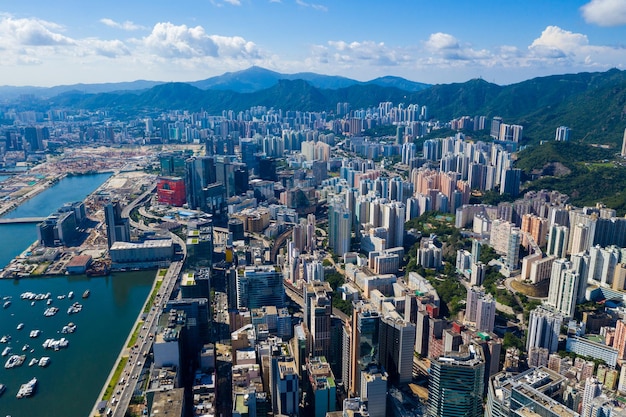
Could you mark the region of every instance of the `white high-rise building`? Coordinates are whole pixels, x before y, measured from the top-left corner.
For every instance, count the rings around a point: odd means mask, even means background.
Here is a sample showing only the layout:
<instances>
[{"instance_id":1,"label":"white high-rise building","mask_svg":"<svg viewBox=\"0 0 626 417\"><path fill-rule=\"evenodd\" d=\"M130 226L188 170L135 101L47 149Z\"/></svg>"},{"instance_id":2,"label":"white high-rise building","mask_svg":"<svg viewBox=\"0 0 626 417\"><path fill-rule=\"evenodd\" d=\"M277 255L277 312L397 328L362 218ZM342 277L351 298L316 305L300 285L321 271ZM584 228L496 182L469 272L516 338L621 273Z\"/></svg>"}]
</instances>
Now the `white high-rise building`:
<instances>
[{"instance_id":1,"label":"white high-rise building","mask_svg":"<svg viewBox=\"0 0 626 417\"><path fill-rule=\"evenodd\" d=\"M572 234L572 242L570 250L570 253L575 254L583 252L589 248L589 228L587 225L580 223L573 225Z\"/></svg>"},{"instance_id":2,"label":"white high-rise building","mask_svg":"<svg viewBox=\"0 0 626 417\"><path fill-rule=\"evenodd\" d=\"M553 262L550 285L548 296L547 305L562 313L564 317L573 317L574 315L576 302L578 294L578 287L580 283L580 277L578 273L572 269L572 263L564 259L558 259Z\"/></svg>"},{"instance_id":3,"label":"white high-rise building","mask_svg":"<svg viewBox=\"0 0 626 417\"><path fill-rule=\"evenodd\" d=\"M596 417L591 415L591 404L593 399L601 395L602 391L602 385L598 379L594 377L591 377L586 380L583 394L581 412L581 417Z\"/></svg>"},{"instance_id":4,"label":"white high-rise building","mask_svg":"<svg viewBox=\"0 0 626 417\"><path fill-rule=\"evenodd\" d=\"M478 300L478 303L476 315L476 329L479 331L488 332L492 332L494 327L495 322L496 306L496 301L491 294L486 294Z\"/></svg>"},{"instance_id":5,"label":"white high-rise building","mask_svg":"<svg viewBox=\"0 0 626 417\"><path fill-rule=\"evenodd\" d=\"M555 140L556 141L561 141L565 142L569 141L571 129L565 126L561 126L556 129Z\"/></svg>"},{"instance_id":6,"label":"white high-rise building","mask_svg":"<svg viewBox=\"0 0 626 417\"><path fill-rule=\"evenodd\" d=\"M559 258L563 258L566 256L567 248L569 237L569 231L568 227L555 224L549 228L548 242L546 252L547 255L553 255Z\"/></svg>"},{"instance_id":7,"label":"white high-rise building","mask_svg":"<svg viewBox=\"0 0 626 417\"><path fill-rule=\"evenodd\" d=\"M531 347L540 347L547 348L552 353L558 350L558 338L563 320L562 314L551 311L543 307L538 307L530 313L528 329L528 334L526 346L526 350L529 351Z\"/></svg>"}]
</instances>

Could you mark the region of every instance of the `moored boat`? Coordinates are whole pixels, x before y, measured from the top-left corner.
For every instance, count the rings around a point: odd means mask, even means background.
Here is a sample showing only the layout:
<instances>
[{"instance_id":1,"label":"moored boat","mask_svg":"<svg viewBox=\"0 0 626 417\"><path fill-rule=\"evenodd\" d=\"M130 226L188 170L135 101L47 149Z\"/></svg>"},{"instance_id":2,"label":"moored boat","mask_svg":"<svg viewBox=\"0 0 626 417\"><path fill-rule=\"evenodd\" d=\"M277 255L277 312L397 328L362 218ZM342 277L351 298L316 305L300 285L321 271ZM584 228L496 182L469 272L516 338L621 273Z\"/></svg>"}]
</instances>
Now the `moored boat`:
<instances>
[{"instance_id":1,"label":"moored boat","mask_svg":"<svg viewBox=\"0 0 626 417\"><path fill-rule=\"evenodd\" d=\"M5 364L5 369L9 369L20 366L25 362L26 356L24 355L11 355Z\"/></svg>"},{"instance_id":2,"label":"moored boat","mask_svg":"<svg viewBox=\"0 0 626 417\"><path fill-rule=\"evenodd\" d=\"M17 399L26 398L31 396L34 394L37 384L37 378L35 377L32 379L27 383L21 385L16 396Z\"/></svg>"},{"instance_id":3,"label":"moored boat","mask_svg":"<svg viewBox=\"0 0 626 417\"><path fill-rule=\"evenodd\" d=\"M85 290L82 296L83 299L84 297L84 299L89 297L90 293L90 290L88 289L86 290Z\"/></svg>"}]
</instances>

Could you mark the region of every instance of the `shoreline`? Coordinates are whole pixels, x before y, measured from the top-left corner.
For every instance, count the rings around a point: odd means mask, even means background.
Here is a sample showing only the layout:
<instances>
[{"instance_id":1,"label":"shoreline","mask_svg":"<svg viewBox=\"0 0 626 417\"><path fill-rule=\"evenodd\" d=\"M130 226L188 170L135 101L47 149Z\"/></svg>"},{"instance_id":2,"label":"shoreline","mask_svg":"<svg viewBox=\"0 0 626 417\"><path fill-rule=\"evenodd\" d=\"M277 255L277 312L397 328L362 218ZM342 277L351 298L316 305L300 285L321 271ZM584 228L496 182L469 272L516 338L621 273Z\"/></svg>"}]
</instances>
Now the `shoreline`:
<instances>
[{"instance_id":1,"label":"shoreline","mask_svg":"<svg viewBox=\"0 0 626 417\"><path fill-rule=\"evenodd\" d=\"M111 176L82 200L84 202L105 187L117 172L113 170L106 170L102 172L91 171L86 173L75 173L71 172L58 175L40 184L36 184L32 189L19 199L19 204L12 203L0 207L0 217L5 215L16 209L22 204L57 184L63 179L69 176L96 175L98 174L111 173ZM30 274L26 275L10 272L15 264L21 259L25 258L25 253L31 252L39 246L39 242L35 240L5 265L0 268L0 279L11 279L32 278L55 277L63 276L67 275L63 273L55 274L48 274L46 273L35 275Z\"/></svg>"},{"instance_id":2,"label":"shoreline","mask_svg":"<svg viewBox=\"0 0 626 417\"><path fill-rule=\"evenodd\" d=\"M52 177L52 178L33 185L31 190L22 196L16 198L16 200L7 202L0 205L0 217L4 216L12 211L16 209L22 204L28 201L32 198L38 195L42 192L50 188L55 185L69 174L59 174Z\"/></svg>"}]
</instances>

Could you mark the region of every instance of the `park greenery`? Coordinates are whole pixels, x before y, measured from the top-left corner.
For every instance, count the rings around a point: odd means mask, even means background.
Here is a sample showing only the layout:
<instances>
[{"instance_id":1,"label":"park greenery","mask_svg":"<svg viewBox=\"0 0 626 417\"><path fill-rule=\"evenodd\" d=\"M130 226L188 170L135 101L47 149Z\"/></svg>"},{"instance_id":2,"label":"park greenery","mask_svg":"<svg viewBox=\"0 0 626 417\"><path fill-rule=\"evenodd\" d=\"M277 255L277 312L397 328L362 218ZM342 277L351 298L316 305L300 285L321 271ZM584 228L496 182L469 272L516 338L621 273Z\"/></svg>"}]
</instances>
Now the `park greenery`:
<instances>
[{"instance_id":1,"label":"park greenery","mask_svg":"<svg viewBox=\"0 0 626 417\"><path fill-rule=\"evenodd\" d=\"M338 292L338 288L345 283L345 279L343 275L336 271L331 272L325 272L324 277L325 281L328 282L333 290L332 302L332 306L338 309L348 316L352 316L352 302L342 299L340 290Z\"/></svg>"}]
</instances>

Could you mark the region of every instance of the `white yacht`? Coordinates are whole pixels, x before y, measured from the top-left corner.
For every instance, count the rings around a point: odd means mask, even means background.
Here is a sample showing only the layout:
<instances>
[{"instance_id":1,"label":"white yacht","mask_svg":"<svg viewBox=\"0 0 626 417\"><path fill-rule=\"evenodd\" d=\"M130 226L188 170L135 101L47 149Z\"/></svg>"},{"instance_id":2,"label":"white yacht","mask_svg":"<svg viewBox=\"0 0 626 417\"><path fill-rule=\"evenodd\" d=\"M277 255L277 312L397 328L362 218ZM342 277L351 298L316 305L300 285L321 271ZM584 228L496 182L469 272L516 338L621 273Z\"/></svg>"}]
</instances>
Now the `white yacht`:
<instances>
[{"instance_id":1,"label":"white yacht","mask_svg":"<svg viewBox=\"0 0 626 417\"><path fill-rule=\"evenodd\" d=\"M21 385L21 386L16 396L19 399L29 397L33 395L36 388L37 382L37 380L35 376L34 378L27 383Z\"/></svg>"}]
</instances>

